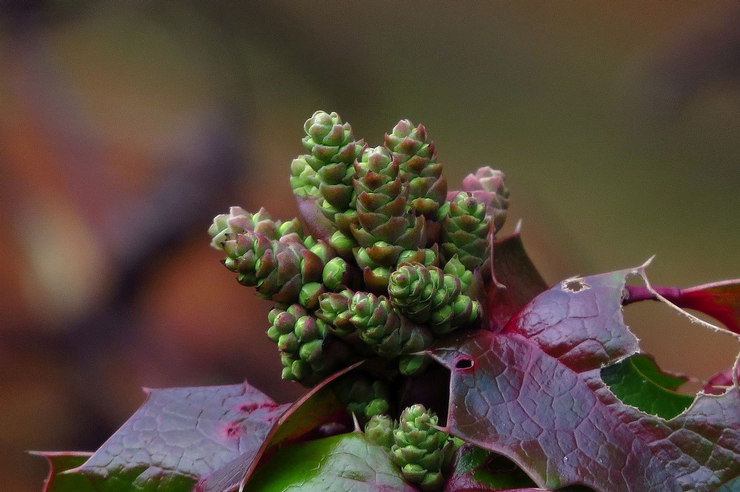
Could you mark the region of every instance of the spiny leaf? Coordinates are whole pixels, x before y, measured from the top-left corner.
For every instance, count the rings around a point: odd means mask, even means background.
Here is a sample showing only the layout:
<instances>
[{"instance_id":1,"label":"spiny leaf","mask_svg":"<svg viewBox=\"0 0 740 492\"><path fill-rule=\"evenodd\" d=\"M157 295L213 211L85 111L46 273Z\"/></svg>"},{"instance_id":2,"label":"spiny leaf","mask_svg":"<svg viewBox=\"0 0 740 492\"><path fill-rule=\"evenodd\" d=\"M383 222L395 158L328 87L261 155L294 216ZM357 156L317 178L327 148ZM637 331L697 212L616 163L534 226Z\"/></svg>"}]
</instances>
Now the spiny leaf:
<instances>
[{"instance_id":1,"label":"spiny leaf","mask_svg":"<svg viewBox=\"0 0 740 492\"><path fill-rule=\"evenodd\" d=\"M94 492L96 490L87 478L79 474L65 474L64 472L71 470L80 466L92 456L92 453L84 452L33 452L32 454L46 458L49 462L50 468L49 474L45 482L44 492Z\"/></svg>"},{"instance_id":2,"label":"spiny leaf","mask_svg":"<svg viewBox=\"0 0 740 492\"><path fill-rule=\"evenodd\" d=\"M305 395L291 405L267 431L254 453L239 456L226 465L206 476L199 482L196 491L201 492L215 492L230 491L244 486L259 465L265 461L270 453L281 446L300 439L323 424L345 421L347 417L345 409L332 390L332 384L339 378L358 367L361 363L357 363L338 372L315 387Z\"/></svg>"},{"instance_id":3,"label":"spiny leaf","mask_svg":"<svg viewBox=\"0 0 740 492\"><path fill-rule=\"evenodd\" d=\"M345 492L346 491L359 492L392 491L413 492L414 488L403 481L398 470L391 462L385 451L379 446L368 442L361 433L351 433L334 436L286 447L278 451L267 464L261 467L249 483L249 492L282 492L306 490Z\"/></svg>"},{"instance_id":4,"label":"spiny leaf","mask_svg":"<svg viewBox=\"0 0 740 492\"><path fill-rule=\"evenodd\" d=\"M527 255L522 242L519 227L514 234L506 238L494 241L493 248L493 269L495 276L493 283L488 293L488 305L489 329L500 332L511 317L536 296L547 289L547 285Z\"/></svg>"},{"instance_id":5,"label":"spiny leaf","mask_svg":"<svg viewBox=\"0 0 740 492\"><path fill-rule=\"evenodd\" d=\"M239 456L245 460L255 456L273 423L286 409L287 405L277 405L261 392L245 383L238 385L196 388L181 388L146 390L147 400L113 436L81 466L67 473L88 480L96 491L122 490L170 492L191 490L198 479L219 469Z\"/></svg>"},{"instance_id":6,"label":"spiny leaf","mask_svg":"<svg viewBox=\"0 0 740 492\"><path fill-rule=\"evenodd\" d=\"M621 307L626 276L639 270L627 270L598 276L566 280L538 296L510 320L502 333L480 331L450 339L434 347L431 354L451 371L450 408L447 426L451 433L469 442L512 459L542 487L554 488L581 483L600 491L642 490L687 490L710 491L740 475L740 392L734 387L721 396L699 395L690 408L670 421L646 414L618 400L600 378L601 367L612 364L637 351L637 341L623 322Z\"/></svg>"}]
</instances>

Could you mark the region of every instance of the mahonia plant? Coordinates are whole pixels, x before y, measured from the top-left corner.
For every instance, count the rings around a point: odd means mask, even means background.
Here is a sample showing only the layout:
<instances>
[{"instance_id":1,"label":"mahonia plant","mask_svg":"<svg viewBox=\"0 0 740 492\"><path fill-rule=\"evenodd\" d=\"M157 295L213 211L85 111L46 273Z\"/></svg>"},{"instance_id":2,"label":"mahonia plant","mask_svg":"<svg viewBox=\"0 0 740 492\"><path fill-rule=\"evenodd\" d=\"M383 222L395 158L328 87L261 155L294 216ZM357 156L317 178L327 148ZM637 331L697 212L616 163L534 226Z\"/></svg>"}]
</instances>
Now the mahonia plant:
<instances>
[{"instance_id":1,"label":"mahonia plant","mask_svg":"<svg viewBox=\"0 0 740 492\"><path fill-rule=\"evenodd\" d=\"M683 289L650 286L643 266L600 275L569 278L548 288L525 253L519 232L498 239L507 215L509 196L503 172L485 166L464 178L460 190L448 191L436 150L424 126L401 119L376 147L368 146L338 114L318 111L304 125L303 145L307 152L291 161L289 179L301 216L283 222L262 209L253 213L236 206L214 219L209 231L212 246L222 252L224 266L273 306L263 324L283 367L281 377L309 387L307 394L292 405L279 405L249 385L149 390L147 402L95 453L42 453L53 466L44 490L57 492L115 490L202 491L332 490L473 491L555 489L703 491L740 491L740 413L739 364L709 380L703 391L694 396L678 391L687 378L660 370L654 360L643 352L622 317L622 306L645 300L659 300L691 317L684 309L698 310L717 319L736 337L740 332L740 279ZM644 286L627 284L630 275L644 279ZM720 328L692 317L709 328Z\"/></svg>"}]
</instances>

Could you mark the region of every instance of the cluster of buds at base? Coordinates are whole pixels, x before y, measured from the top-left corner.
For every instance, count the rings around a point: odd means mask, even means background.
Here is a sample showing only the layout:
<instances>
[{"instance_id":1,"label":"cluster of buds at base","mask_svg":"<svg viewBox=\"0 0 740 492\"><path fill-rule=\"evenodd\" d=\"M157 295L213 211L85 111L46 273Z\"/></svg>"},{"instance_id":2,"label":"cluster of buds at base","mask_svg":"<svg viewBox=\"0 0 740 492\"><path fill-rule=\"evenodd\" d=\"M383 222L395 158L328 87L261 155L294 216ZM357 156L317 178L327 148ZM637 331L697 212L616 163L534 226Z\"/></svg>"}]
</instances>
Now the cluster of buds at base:
<instances>
[{"instance_id":1,"label":"cluster of buds at base","mask_svg":"<svg viewBox=\"0 0 740 492\"><path fill-rule=\"evenodd\" d=\"M424 491L436 491L441 490L444 480L443 470L450 460L454 445L448 434L436 428L438 424L438 416L418 403L405 409L396 423L386 416L374 416L365 427L365 434L368 440L385 448L407 481L417 485Z\"/></svg>"},{"instance_id":2,"label":"cluster of buds at base","mask_svg":"<svg viewBox=\"0 0 740 492\"><path fill-rule=\"evenodd\" d=\"M285 378L312 385L329 372L360 358L381 358L405 376L423 372L431 360L424 352L436 338L462 327L475 327L482 309L473 294L480 291L490 255L491 233L501 229L509 203L503 173L485 167L465 178L461 191L448 192L435 147L424 127L402 119L384 137L382 146L368 148L363 140L354 138L351 126L334 113L318 111L305 122L302 142L307 152L292 161L290 183L296 197L306 233L297 219L284 222L272 219L264 209L252 214L236 206L215 218L210 228L211 245L225 253L224 266L236 273L238 282L256 288L258 296L273 301L277 308L270 313L268 335L279 347ZM336 353L327 346L337 343Z\"/></svg>"},{"instance_id":3,"label":"cluster of buds at base","mask_svg":"<svg viewBox=\"0 0 740 492\"><path fill-rule=\"evenodd\" d=\"M388 413L390 409L390 404L391 400L389 387L387 383L378 379L373 380L363 375L352 375L352 378L344 378L337 383L335 391L339 400L343 403L350 414L354 414L360 423L364 424L369 421L371 417Z\"/></svg>"}]
</instances>

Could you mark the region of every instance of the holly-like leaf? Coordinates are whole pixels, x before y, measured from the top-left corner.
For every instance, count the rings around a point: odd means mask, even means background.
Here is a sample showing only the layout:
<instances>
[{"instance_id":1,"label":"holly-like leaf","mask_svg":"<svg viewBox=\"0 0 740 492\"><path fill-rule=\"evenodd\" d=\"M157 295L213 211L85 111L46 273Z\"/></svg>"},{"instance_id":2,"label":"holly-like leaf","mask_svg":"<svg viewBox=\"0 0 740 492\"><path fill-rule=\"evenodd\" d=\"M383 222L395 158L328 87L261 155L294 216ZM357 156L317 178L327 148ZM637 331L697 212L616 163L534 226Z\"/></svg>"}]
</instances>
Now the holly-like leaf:
<instances>
[{"instance_id":1,"label":"holly-like leaf","mask_svg":"<svg viewBox=\"0 0 740 492\"><path fill-rule=\"evenodd\" d=\"M624 323L621 308L627 274L643 272L637 269L590 277L569 279L540 294L510 320L501 334L483 331L459 335L434 346L430 353L451 371L450 400L447 427L451 433L473 444L508 457L528 473L539 486L551 488L580 484L602 491L643 490L715 490L740 475L740 393L735 386L721 396L699 395L689 409L670 421L651 415L619 401L600 378L601 369L637 352L637 340Z\"/></svg>"},{"instance_id":2,"label":"holly-like leaf","mask_svg":"<svg viewBox=\"0 0 740 492\"><path fill-rule=\"evenodd\" d=\"M286 409L287 405L277 405L262 393L245 383L240 385L194 388L179 388L146 390L147 400L117 432L79 467L67 471L65 477L77 477L88 482L95 491L123 490L168 492L191 491L197 480L224 466L239 456L244 460L254 457L275 421Z\"/></svg>"},{"instance_id":3,"label":"holly-like leaf","mask_svg":"<svg viewBox=\"0 0 740 492\"><path fill-rule=\"evenodd\" d=\"M493 242L493 261L495 278L488 292L488 310L489 328L493 331L499 331L505 326L509 319L536 296L547 289L547 285L526 253L521 238L519 226L513 235Z\"/></svg>"},{"instance_id":4,"label":"holly-like leaf","mask_svg":"<svg viewBox=\"0 0 740 492\"><path fill-rule=\"evenodd\" d=\"M67 474L63 472L79 467L88 460L92 453L86 452L33 452L32 454L46 458L49 463L50 469L49 474L45 482L43 492L96 492L92 485L85 477L78 474Z\"/></svg>"},{"instance_id":5,"label":"holly-like leaf","mask_svg":"<svg viewBox=\"0 0 740 492\"><path fill-rule=\"evenodd\" d=\"M689 407L693 401L695 397L674 392L687 379L671 375L661 371L657 366L652 358L642 354L637 354L601 370L601 378L608 386L611 391L624 403L636 407L644 412L661 417L665 419L670 419L678 415Z\"/></svg>"},{"instance_id":6,"label":"holly-like leaf","mask_svg":"<svg viewBox=\"0 0 740 492\"><path fill-rule=\"evenodd\" d=\"M359 433L351 433L338 435L285 447L274 454L270 461L260 468L250 481L248 491L258 492L314 490L342 492L346 491L359 492L391 491L412 492L416 489L405 482L385 451L379 446L369 442Z\"/></svg>"},{"instance_id":7,"label":"holly-like leaf","mask_svg":"<svg viewBox=\"0 0 740 492\"><path fill-rule=\"evenodd\" d=\"M340 422L348 418L345 408L336 397L332 388L335 381L349 373L363 363L358 362L336 373L322 382L290 406L274 423L260 442L259 448L254 453L240 456L206 476L198 483L197 492L218 492L229 491L243 487L258 467L267 460L274 450L285 444L294 442L304 437L324 424Z\"/></svg>"}]
</instances>

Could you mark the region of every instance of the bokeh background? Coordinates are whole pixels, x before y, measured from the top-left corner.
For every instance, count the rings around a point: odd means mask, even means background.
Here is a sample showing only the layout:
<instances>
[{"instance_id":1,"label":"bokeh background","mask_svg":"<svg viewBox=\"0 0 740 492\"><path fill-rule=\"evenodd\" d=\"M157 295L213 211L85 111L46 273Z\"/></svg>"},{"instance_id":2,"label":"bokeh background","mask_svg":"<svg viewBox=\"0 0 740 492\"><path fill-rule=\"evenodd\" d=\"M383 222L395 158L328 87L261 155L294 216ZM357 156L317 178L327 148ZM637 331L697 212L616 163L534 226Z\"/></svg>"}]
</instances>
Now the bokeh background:
<instances>
[{"instance_id":1,"label":"bokeh background","mask_svg":"<svg viewBox=\"0 0 740 492\"><path fill-rule=\"evenodd\" d=\"M76 2L3 0L0 15L0 471L5 491L38 491L47 470L44 461L24 454L24 449L94 449L142 403L141 387L229 384L246 379L283 402L302 394L301 388L280 381L278 353L263 334L268 306L236 283L207 242L210 218L235 203L253 210L263 205L280 218L296 215L287 180L290 160L301 152L302 123L318 108L338 112L373 146L401 117L426 124L452 187L478 166L488 164L506 171L512 202L507 232L522 218L524 242L547 281L635 266L657 254L649 273L654 284L689 286L740 275L740 9L735 1L691 2L241 2ZM656 304L628 308L627 320L664 367L703 378L730 366L739 347L733 338L699 329Z\"/></svg>"}]
</instances>

